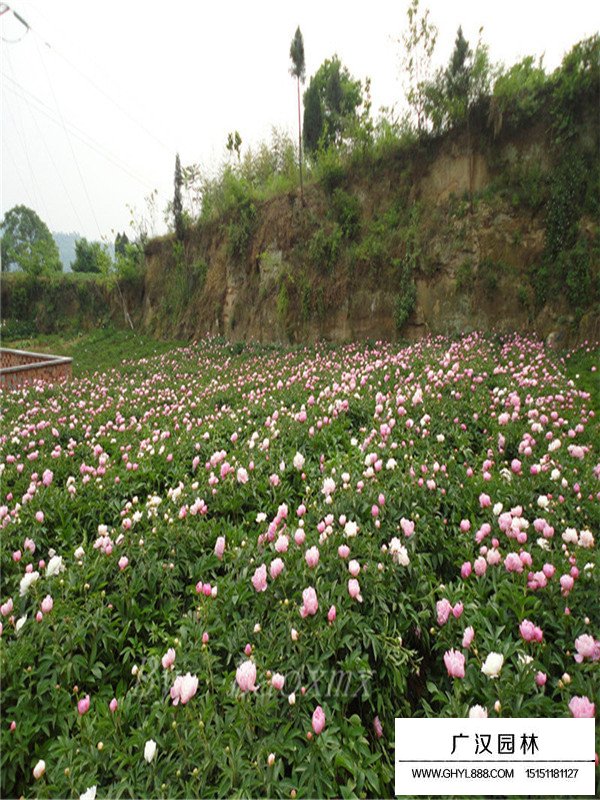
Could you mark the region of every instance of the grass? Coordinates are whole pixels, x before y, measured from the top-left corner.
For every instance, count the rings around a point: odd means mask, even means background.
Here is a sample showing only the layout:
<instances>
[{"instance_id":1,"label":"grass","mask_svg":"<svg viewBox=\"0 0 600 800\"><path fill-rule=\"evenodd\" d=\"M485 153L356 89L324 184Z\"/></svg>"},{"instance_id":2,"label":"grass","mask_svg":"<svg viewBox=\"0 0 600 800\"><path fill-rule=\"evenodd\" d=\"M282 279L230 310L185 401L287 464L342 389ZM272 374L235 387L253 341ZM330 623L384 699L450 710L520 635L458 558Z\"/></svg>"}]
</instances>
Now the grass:
<instances>
[{"instance_id":1,"label":"grass","mask_svg":"<svg viewBox=\"0 0 600 800\"><path fill-rule=\"evenodd\" d=\"M600 363L598 358L599 352L597 346L589 347L590 352L586 352L585 348L574 351L569 358L565 360L567 374L582 391L589 392L591 396L590 401L590 406L595 411L596 416L600 415ZM596 367L596 371L592 371L592 367Z\"/></svg>"},{"instance_id":2,"label":"grass","mask_svg":"<svg viewBox=\"0 0 600 800\"><path fill-rule=\"evenodd\" d=\"M140 359L164 353L186 343L178 340L162 341L139 333L107 327L69 337L59 334L38 335L11 341L5 344L12 349L20 349L66 356L73 358L73 375L79 376L120 366L123 359Z\"/></svg>"}]
</instances>

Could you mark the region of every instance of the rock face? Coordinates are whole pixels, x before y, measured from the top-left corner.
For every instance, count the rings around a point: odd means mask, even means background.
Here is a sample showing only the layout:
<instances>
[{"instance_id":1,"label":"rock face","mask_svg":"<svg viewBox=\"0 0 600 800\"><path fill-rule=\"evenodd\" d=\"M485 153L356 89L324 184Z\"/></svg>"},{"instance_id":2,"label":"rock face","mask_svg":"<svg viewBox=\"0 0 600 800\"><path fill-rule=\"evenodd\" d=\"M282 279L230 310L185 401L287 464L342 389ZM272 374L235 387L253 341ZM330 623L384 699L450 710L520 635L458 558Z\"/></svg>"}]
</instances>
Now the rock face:
<instances>
[{"instance_id":1,"label":"rock face","mask_svg":"<svg viewBox=\"0 0 600 800\"><path fill-rule=\"evenodd\" d=\"M168 238L152 242L148 248L143 320L145 327L157 333L194 337L209 333L237 340L277 342L343 341L368 338L415 338L426 334L456 333L473 329L533 331L565 346L581 337L600 337L598 313L591 307L576 324L562 295L540 308L532 275L542 259L545 243L544 210L510 191L506 176L545 175L553 166L544 142L545 128L541 126L491 141L483 135L469 143L459 135L442 139L410 154L380 162L346 177L339 191L358 202L360 220L352 238L340 239L333 259L321 258L315 243L336 235L336 220L331 211L337 200L315 184L306 187L304 207L295 193L279 196L258 205L255 223L243 253L233 256L228 243L229 226L237 221L235 216L194 229L185 243L185 264L202 261L207 270L202 284L188 286L184 302L175 312L166 300L185 277L173 267L173 242ZM414 298L408 315L399 314L408 285L401 278L409 261ZM580 226L592 239L598 227L584 218Z\"/></svg>"},{"instance_id":2,"label":"rock face","mask_svg":"<svg viewBox=\"0 0 600 800\"><path fill-rule=\"evenodd\" d=\"M237 340L283 343L364 339L414 339L428 334L455 333L472 330L532 331L560 348L582 339L600 339L600 316L591 291L577 309L569 307L566 291L548 292L547 302L540 302L546 241L544 188L552 178L554 167L546 122L540 120L529 128L502 132L494 139L484 124L476 134L455 133L402 150L389 150L386 155L344 170L335 187L308 183L303 204L295 191L255 204L250 222L239 210L192 227L181 247L169 236L148 243L143 285L133 285L120 294L97 291L87 304L97 317L109 311L115 322L131 316L137 328L164 337L197 338L209 333ZM25 309L36 307L35 325L42 329L55 315L46 290L25 299L2 285L2 303L5 317L22 318ZM579 237L590 246L589 286L600 286L598 219L582 216L578 223ZM598 130L597 107L590 110L591 123L581 126L581 149L597 154ZM88 317L74 286L55 300L64 316L69 303L84 326Z\"/></svg>"}]
</instances>

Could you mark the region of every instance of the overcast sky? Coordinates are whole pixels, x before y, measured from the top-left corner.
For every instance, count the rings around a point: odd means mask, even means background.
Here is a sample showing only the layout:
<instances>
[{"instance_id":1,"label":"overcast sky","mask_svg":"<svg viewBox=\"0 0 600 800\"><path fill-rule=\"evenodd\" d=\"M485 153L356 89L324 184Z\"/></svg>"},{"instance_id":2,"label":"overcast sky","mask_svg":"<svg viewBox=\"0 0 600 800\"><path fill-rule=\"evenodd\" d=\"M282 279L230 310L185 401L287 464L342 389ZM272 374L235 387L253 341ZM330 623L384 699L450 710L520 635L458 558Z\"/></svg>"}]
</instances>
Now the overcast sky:
<instances>
[{"instance_id":1,"label":"overcast sky","mask_svg":"<svg viewBox=\"0 0 600 800\"><path fill-rule=\"evenodd\" d=\"M2 86L1 213L20 203L33 207L53 231L75 231L95 240L129 228L130 205L141 211L152 188L159 191L156 232L163 230L162 211L172 194L175 152L179 152L183 164L198 162L206 169L215 171L224 155L227 132L238 129L243 139L242 149L269 136L273 125L296 135L297 115L295 84L288 71L290 42L299 23L304 37L307 77L335 52L356 78L372 77L373 110L402 101L399 39L405 26L408 0L355 2L335 0L267 1L139 0L8 0L8 5L30 24L28 33L10 11L2 15ZM599 4L591 0L420 0L441 32L433 61L444 65L448 60L459 23L472 45L481 26L493 60L511 64L526 54L544 55L546 68L555 68L572 44L599 31Z\"/></svg>"}]
</instances>

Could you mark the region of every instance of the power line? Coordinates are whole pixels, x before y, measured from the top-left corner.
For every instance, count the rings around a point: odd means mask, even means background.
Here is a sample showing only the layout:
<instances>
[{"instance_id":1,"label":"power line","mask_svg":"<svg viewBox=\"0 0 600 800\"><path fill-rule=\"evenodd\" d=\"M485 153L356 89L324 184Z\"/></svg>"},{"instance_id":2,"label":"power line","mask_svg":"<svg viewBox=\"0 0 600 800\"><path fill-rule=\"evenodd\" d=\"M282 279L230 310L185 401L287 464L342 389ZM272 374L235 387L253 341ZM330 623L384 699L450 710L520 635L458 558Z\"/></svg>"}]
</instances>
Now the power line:
<instances>
[{"instance_id":1,"label":"power line","mask_svg":"<svg viewBox=\"0 0 600 800\"><path fill-rule=\"evenodd\" d=\"M129 176L148 189L153 189L152 184L147 180L134 172L101 144L71 121L65 119L66 124L71 128L71 135L80 141L99 155L104 158ZM10 76L6 75L5 78L16 86L18 91L12 86L8 85L6 87L18 97L26 102L27 96L40 106L33 109L42 114L57 125L61 125L61 121L57 120L52 109L43 101Z\"/></svg>"},{"instance_id":2,"label":"power line","mask_svg":"<svg viewBox=\"0 0 600 800\"><path fill-rule=\"evenodd\" d=\"M36 204L27 184L24 180L17 162L5 137L2 144L6 149L10 158L13 163L15 170L27 196L30 206L32 206Z\"/></svg>"},{"instance_id":3,"label":"power line","mask_svg":"<svg viewBox=\"0 0 600 800\"><path fill-rule=\"evenodd\" d=\"M47 144L46 137L43 136L32 108L26 97L22 97L27 106L30 116L34 123L40 140L43 141L46 152L57 174L59 180L62 185L74 213L78 221L80 229L83 230L83 224L64 179L61 171L57 166L51 151ZM8 62L11 72L14 75L11 58L9 56ZM13 77L5 76L18 85Z\"/></svg>"},{"instance_id":4,"label":"power line","mask_svg":"<svg viewBox=\"0 0 600 800\"><path fill-rule=\"evenodd\" d=\"M62 125L69 144L73 160L77 170L93 217L101 239L102 234L88 190L76 156L75 151L60 108L52 83L36 41L36 48L49 85L52 93L57 110L61 119Z\"/></svg>"},{"instance_id":5,"label":"power line","mask_svg":"<svg viewBox=\"0 0 600 800\"><path fill-rule=\"evenodd\" d=\"M35 37L38 37L49 50L62 59L85 80L116 107L123 114L143 131L160 146L172 156L174 149L161 140L140 121L135 117L131 113L128 109L124 107L104 89L100 86L89 76L84 72L63 53L58 50L39 33L26 22L13 10L13 14L26 25L28 30L31 30Z\"/></svg>"},{"instance_id":6,"label":"power line","mask_svg":"<svg viewBox=\"0 0 600 800\"><path fill-rule=\"evenodd\" d=\"M40 191L30 158L25 127L20 112L20 108L18 108L20 124L18 124L15 116L13 115L10 104L6 103L6 98L3 98L10 116L23 144L27 164L29 171L31 181L32 193L37 203L42 207L45 217L49 219L48 209L45 203L42 192Z\"/></svg>"}]
</instances>

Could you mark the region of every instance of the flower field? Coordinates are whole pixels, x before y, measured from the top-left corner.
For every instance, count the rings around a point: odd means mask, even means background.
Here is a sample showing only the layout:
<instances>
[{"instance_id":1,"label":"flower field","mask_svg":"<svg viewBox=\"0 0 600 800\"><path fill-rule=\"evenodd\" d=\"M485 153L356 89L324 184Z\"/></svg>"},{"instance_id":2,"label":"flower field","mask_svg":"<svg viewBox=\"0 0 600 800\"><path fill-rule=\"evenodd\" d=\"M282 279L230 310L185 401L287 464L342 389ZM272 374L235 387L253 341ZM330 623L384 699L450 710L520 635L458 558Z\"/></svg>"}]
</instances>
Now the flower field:
<instances>
[{"instance_id":1,"label":"flower field","mask_svg":"<svg viewBox=\"0 0 600 800\"><path fill-rule=\"evenodd\" d=\"M289 349L230 345L210 340L75 380L66 387L36 387L4 394L1 435L1 797L60 797L375 797L393 796L395 716L594 717L600 689L600 437L593 396L567 375L568 362L533 339L472 334L457 340L434 337L405 348L389 344Z\"/></svg>"}]
</instances>

